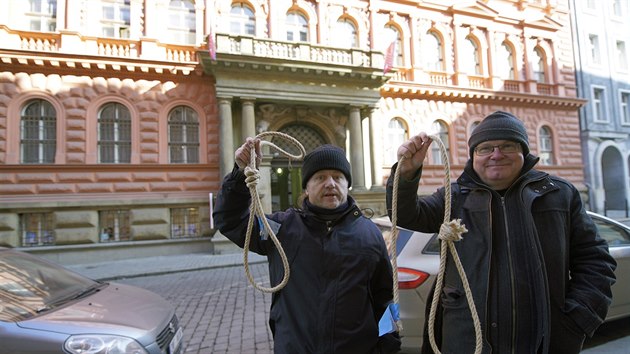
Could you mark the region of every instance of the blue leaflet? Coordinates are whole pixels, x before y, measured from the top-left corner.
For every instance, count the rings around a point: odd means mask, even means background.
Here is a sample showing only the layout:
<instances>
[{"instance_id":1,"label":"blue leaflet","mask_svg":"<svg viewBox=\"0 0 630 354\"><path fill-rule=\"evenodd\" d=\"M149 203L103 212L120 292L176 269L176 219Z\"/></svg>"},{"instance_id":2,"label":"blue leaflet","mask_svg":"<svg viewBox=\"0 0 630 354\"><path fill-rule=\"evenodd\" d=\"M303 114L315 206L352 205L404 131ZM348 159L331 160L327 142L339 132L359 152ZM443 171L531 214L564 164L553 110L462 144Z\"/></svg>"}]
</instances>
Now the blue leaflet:
<instances>
[{"instance_id":1,"label":"blue leaflet","mask_svg":"<svg viewBox=\"0 0 630 354\"><path fill-rule=\"evenodd\" d=\"M383 315L379 321L379 337L389 333L397 331L396 321L398 321L400 317L399 312L399 304L395 303L390 303L386 309Z\"/></svg>"}]
</instances>

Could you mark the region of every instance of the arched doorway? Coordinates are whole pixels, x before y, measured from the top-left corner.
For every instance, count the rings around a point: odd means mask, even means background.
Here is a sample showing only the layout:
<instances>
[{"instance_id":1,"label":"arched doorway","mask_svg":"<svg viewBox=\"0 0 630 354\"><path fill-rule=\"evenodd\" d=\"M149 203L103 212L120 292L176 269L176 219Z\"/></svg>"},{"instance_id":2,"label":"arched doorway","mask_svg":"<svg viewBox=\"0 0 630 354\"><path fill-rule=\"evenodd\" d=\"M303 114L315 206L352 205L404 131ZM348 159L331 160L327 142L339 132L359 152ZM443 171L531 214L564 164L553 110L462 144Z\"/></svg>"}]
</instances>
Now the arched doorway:
<instances>
[{"instance_id":1,"label":"arched doorway","mask_svg":"<svg viewBox=\"0 0 630 354\"><path fill-rule=\"evenodd\" d=\"M284 210L292 206L297 206L297 200L302 192L301 183L301 161L289 161L289 159L281 154L276 154L271 162L271 171L272 211ZM309 126L298 124L292 124L282 127L279 131L289 135L301 142L307 153L319 146L327 143L323 135L317 130ZM272 140L273 143L284 150L291 153L298 153L292 144L283 139L277 139L277 141Z\"/></svg>"},{"instance_id":2,"label":"arched doorway","mask_svg":"<svg viewBox=\"0 0 630 354\"><path fill-rule=\"evenodd\" d=\"M601 160L602 178L605 196L604 204L605 208L605 213L610 210L625 211L626 207L626 192L625 183L621 183L621 181L625 181L624 174L622 157L619 151L615 148L609 146L603 151Z\"/></svg>"}]
</instances>

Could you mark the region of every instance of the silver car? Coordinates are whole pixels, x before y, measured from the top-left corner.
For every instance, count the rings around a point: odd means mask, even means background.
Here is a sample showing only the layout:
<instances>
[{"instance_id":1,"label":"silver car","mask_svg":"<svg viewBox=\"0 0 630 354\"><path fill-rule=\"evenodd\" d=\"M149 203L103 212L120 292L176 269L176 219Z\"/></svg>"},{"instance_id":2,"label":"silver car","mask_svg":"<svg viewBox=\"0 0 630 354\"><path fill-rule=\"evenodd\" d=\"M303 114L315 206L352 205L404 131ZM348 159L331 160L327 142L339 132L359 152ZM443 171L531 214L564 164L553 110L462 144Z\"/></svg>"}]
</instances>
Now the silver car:
<instances>
[{"instance_id":1,"label":"silver car","mask_svg":"<svg viewBox=\"0 0 630 354\"><path fill-rule=\"evenodd\" d=\"M128 354L178 354L183 352L183 330L179 323L173 306L159 295L140 288L121 284L94 281L55 264L26 253L11 249L0 247L0 353L53 353L76 354L80 353L103 354L107 353Z\"/></svg>"},{"instance_id":2,"label":"silver car","mask_svg":"<svg viewBox=\"0 0 630 354\"><path fill-rule=\"evenodd\" d=\"M402 351L406 353L419 353L422 344L425 318L425 309L426 303L431 301L429 294L439 268L439 243L436 234L429 234L400 228L397 243L400 315L403 326L402 336ZM599 214L588 212L598 227L599 233L608 242L611 255L615 258L618 264L616 272L617 281L612 289L613 299L606 321L614 320L625 317L630 316L630 227ZM391 221L386 217L373 219L382 232L385 239L389 241L391 229Z\"/></svg>"}]
</instances>

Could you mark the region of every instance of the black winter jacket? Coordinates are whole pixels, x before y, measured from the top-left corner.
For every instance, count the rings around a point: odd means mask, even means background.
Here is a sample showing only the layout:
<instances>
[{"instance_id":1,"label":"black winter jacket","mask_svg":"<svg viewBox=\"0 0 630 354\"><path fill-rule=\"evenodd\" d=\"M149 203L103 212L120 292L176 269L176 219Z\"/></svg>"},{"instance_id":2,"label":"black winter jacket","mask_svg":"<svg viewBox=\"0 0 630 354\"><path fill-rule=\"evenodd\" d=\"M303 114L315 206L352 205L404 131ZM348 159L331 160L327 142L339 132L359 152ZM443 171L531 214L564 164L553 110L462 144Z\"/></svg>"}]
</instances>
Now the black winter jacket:
<instances>
[{"instance_id":1,"label":"black winter jacket","mask_svg":"<svg viewBox=\"0 0 630 354\"><path fill-rule=\"evenodd\" d=\"M274 349L276 353L381 353L378 329L378 322L392 298L392 270L383 237L376 225L364 217L352 198L348 196L349 206L340 218L331 222L323 221L307 209L292 209L267 215L268 219L280 225L276 234L289 261L290 277L286 286L272 295L272 300L269 323L274 337ZM233 172L227 175L217 198L213 214L216 226L225 236L242 248L244 243L249 215L250 194L244 182L244 175L236 167ZM251 251L268 257L271 287L280 284L285 271L280 256L270 236L265 240L261 240L259 227L255 225L249 247Z\"/></svg>"},{"instance_id":2,"label":"black winter jacket","mask_svg":"<svg viewBox=\"0 0 630 354\"><path fill-rule=\"evenodd\" d=\"M564 180L533 169L538 159L528 154L520 178L501 195L481 182L469 161L463 173L452 186L452 219L461 219L468 231L455 245L469 281L482 328L484 353L554 353L579 353L586 335L591 336L605 318L611 301L611 287L615 280L614 270L617 262L609 255L607 244L599 235L595 225L584 209L579 193L575 187ZM475 346L475 333L462 284L449 252L436 322L436 341L442 353L473 354ZM417 197L420 173L412 181L400 179L398 201L398 226L425 232L438 232L443 219L445 200L443 187L430 196ZM387 185L387 205L390 210L395 165ZM426 321L423 353L432 353L427 334Z\"/></svg>"}]
</instances>

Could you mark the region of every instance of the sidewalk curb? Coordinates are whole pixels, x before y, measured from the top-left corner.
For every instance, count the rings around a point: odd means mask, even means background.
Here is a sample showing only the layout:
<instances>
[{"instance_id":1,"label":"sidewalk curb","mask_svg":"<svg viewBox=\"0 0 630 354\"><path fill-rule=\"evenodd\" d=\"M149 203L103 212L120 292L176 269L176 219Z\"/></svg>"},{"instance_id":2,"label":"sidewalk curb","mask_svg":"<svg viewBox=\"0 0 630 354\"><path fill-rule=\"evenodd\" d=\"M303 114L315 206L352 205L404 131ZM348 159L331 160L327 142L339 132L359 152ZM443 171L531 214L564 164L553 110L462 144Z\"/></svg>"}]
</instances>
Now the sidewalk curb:
<instances>
[{"instance_id":1,"label":"sidewalk curb","mask_svg":"<svg viewBox=\"0 0 630 354\"><path fill-rule=\"evenodd\" d=\"M236 264L222 264L212 265L197 267L186 268L167 270L162 270L151 272L147 272L128 274L124 274L101 277L96 277L91 279L102 281L114 281L124 279L128 279L149 276L153 276L186 272L214 269L232 267L243 266L243 264L234 263ZM254 264L266 263L266 260L255 260L247 262L251 265Z\"/></svg>"}]
</instances>

